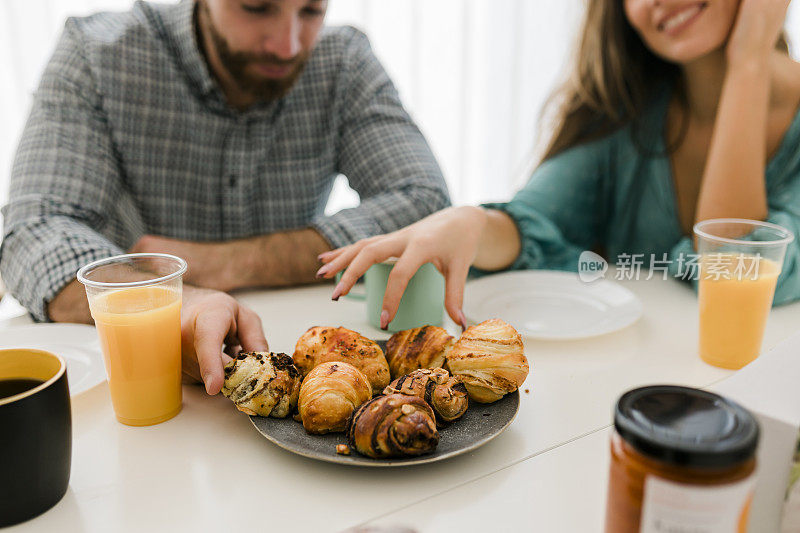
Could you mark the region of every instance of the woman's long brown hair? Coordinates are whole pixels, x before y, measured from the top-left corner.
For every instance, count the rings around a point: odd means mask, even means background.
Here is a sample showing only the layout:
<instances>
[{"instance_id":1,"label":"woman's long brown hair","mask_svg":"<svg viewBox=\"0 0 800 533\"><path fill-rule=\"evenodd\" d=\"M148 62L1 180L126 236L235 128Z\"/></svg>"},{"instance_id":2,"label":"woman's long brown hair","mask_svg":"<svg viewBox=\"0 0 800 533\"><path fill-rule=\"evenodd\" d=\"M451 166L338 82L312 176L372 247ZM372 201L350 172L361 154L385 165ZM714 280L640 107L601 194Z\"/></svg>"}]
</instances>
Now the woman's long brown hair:
<instances>
[{"instance_id":1,"label":"woman's long brown hair","mask_svg":"<svg viewBox=\"0 0 800 533\"><path fill-rule=\"evenodd\" d=\"M555 106L555 128L542 159L547 159L571 147L603 137L632 122L641 115L658 90L666 86L680 88L680 67L662 59L649 50L628 21L624 11L624 0L587 0L583 26L577 46L573 69L567 81L550 99L548 107ZM788 52L786 38L782 35L776 47ZM673 147L681 143L678 138L668 144Z\"/></svg>"}]
</instances>

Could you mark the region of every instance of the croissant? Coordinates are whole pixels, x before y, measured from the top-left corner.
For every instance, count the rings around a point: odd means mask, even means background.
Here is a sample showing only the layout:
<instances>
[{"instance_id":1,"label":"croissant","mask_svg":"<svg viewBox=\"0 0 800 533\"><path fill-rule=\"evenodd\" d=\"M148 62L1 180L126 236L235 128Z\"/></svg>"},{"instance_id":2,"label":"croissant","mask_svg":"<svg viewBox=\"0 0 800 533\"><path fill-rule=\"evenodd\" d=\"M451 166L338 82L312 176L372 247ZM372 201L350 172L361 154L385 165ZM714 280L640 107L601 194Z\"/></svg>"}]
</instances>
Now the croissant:
<instances>
[{"instance_id":1,"label":"croissant","mask_svg":"<svg viewBox=\"0 0 800 533\"><path fill-rule=\"evenodd\" d=\"M309 433L323 434L329 432L344 431L348 419L354 410L372 397L372 387L364 374L352 365L342 362L327 362L316 366L306 377L301 384L298 406L304 428Z\"/></svg>"},{"instance_id":2,"label":"croissant","mask_svg":"<svg viewBox=\"0 0 800 533\"><path fill-rule=\"evenodd\" d=\"M300 373L293 363L292 358L284 353L252 352L239 353L235 359L227 364L224 369L225 378L222 390L223 395L231 399L239 410L250 415L267 416L282 418L290 414L297 404L300 388L301 378Z\"/></svg>"},{"instance_id":3,"label":"croissant","mask_svg":"<svg viewBox=\"0 0 800 533\"><path fill-rule=\"evenodd\" d=\"M346 431L350 446L362 454L374 458L414 456L432 452L436 447L440 438L435 423L435 416L430 406L420 398L401 394L391 394L377 397L363 404L356 410L348 421Z\"/></svg>"},{"instance_id":4,"label":"croissant","mask_svg":"<svg viewBox=\"0 0 800 533\"><path fill-rule=\"evenodd\" d=\"M382 393L387 394L398 393L421 398L432 407L436 415L437 424L441 426L456 420L464 414L468 407L468 395L466 387L458 378L451 376L447 370L440 368L432 369L419 369L393 381Z\"/></svg>"},{"instance_id":5,"label":"croissant","mask_svg":"<svg viewBox=\"0 0 800 533\"><path fill-rule=\"evenodd\" d=\"M328 327L312 327L300 337L296 345L293 357L296 366L305 377L315 366L325 362L336 361L347 362L361 371L368 379L372 387L373 393L378 393L389 383L390 379L389 367L381 349L376 343L354 331L341 327L336 328Z\"/></svg>"},{"instance_id":6,"label":"croissant","mask_svg":"<svg viewBox=\"0 0 800 533\"><path fill-rule=\"evenodd\" d=\"M467 328L448 355L446 366L454 376L458 376L465 385L471 399L483 403L490 403L500 399L507 393L515 391L526 379L529 369L521 337L513 327L499 319L491 319Z\"/></svg>"},{"instance_id":7,"label":"croissant","mask_svg":"<svg viewBox=\"0 0 800 533\"><path fill-rule=\"evenodd\" d=\"M386 346L386 356L393 380L420 368L439 368L443 366L447 354L452 347L454 338L448 334L446 330L440 327L430 326L426 326L397 332L388 339Z\"/></svg>"}]
</instances>

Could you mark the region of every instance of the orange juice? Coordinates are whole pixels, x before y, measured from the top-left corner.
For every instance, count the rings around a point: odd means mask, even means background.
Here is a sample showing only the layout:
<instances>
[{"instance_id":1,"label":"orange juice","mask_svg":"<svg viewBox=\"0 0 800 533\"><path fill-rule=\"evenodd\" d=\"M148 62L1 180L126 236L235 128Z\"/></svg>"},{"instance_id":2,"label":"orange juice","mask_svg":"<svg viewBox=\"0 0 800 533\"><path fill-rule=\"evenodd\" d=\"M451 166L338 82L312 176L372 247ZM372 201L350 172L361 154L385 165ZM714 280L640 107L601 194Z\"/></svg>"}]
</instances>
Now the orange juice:
<instances>
[{"instance_id":1,"label":"orange juice","mask_svg":"<svg viewBox=\"0 0 800 533\"><path fill-rule=\"evenodd\" d=\"M180 292L165 287L151 286L115 290L104 293L94 298L91 306L103 351L112 400L118 420L125 424L138 426L156 424L174 416L181 410L181 332L180 319L181 303Z\"/></svg>"},{"instance_id":2,"label":"orange juice","mask_svg":"<svg viewBox=\"0 0 800 533\"><path fill-rule=\"evenodd\" d=\"M766 321L770 310L780 268L778 264L765 258L736 254L708 254L700 260L701 272L698 291L700 332L700 354L702 359L711 365L731 369L739 369L755 359L759 354Z\"/></svg>"}]
</instances>

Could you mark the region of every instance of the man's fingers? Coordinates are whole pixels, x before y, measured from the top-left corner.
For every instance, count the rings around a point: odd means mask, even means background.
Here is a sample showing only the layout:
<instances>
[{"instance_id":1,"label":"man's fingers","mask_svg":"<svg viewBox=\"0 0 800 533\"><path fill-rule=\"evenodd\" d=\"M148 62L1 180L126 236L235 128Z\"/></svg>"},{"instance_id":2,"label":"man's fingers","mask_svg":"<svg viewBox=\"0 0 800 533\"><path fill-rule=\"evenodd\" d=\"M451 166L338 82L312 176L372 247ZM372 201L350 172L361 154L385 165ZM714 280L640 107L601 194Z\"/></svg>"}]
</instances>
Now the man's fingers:
<instances>
[{"instance_id":1,"label":"man's fingers","mask_svg":"<svg viewBox=\"0 0 800 533\"><path fill-rule=\"evenodd\" d=\"M420 267L429 260L417 249L409 248L399 259L390 272L383 301L380 323L382 329L386 329L389 323L394 317L404 292L410 280Z\"/></svg>"},{"instance_id":2,"label":"man's fingers","mask_svg":"<svg viewBox=\"0 0 800 533\"><path fill-rule=\"evenodd\" d=\"M196 382L202 381L195 351L194 340L195 321L193 317L182 321L181 328L181 350L182 372Z\"/></svg>"},{"instance_id":3,"label":"man's fingers","mask_svg":"<svg viewBox=\"0 0 800 533\"><path fill-rule=\"evenodd\" d=\"M182 358L182 373L190 377L194 382L198 382L202 381L202 379L198 363L196 357L191 357L187 356Z\"/></svg>"},{"instance_id":4,"label":"man's fingers","mask_svg":"<svg viewBox=\"0 0 800 533\"><path fill-rule=\"evenodd\" d=\"M194 346L200 372L208 394L212 395L216 394L221 390L223 382L222 345L231 330L235 331L236 325L229 310L225 308L199 312L194 324Z\"/></svg>"},{"instance_id":5,"label":"man's fingers","mask_svg":"<svg viewBox=\"0 0 800 533\"><path fill-rule=\"evenodd\" d=\"M269 346L264 334L261 320L255 312L245 307L240 306L238 310L237 323L238 337L241 343L242 347L245 351L259 351L264 352L269 351Z\"/></svg>"},{"instance_id":6,"label":"man's fingers","mask_svg":"<svg viewBox=\"0 0 800 533\"><path fill-rule=\"evenodd\" d=\"M231 358L235 358L242 350L241 344L232 344L226 343L224 350L223 348L223 353Z\"/></svg>"},{"instance_id":7,"label":"man's fingers","mask_svg":"<svg viewBox=\"0 0 800 533\"><path fill-rule=\"evenodd\" d=\"M468 263L448 265L445 277L445 308L449 316L458 324L466 329L466 320L462 311L464 289L469 267Z\"/></svg>"}]
</instances>

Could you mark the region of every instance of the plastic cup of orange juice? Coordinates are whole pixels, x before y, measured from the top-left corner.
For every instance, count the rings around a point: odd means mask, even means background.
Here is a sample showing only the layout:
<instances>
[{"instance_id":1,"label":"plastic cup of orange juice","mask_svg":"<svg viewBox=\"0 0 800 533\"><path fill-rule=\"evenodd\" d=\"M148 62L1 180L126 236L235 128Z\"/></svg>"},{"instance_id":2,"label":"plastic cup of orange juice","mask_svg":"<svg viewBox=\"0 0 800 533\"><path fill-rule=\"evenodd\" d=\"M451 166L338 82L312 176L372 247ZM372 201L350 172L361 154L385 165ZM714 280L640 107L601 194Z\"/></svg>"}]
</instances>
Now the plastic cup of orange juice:
<instances>
[{"instance_id":1,"label":"plastic cup of orange juice","mask_svg":"<svg viewBox=\"0 0 800 533\"><path fill-rule=\"evenodd\" d=\"M698 300L699 304L699 349L701 358L710 365L730 369L739 369L757 358L760 352L764 331L787 246L794 238L793 234L783 227L765 222L742 219L709 219L694 225L699 262Z\"/></svg>"},{"instance_id":2,"label":"plastic cup of orange juice","mask_svg":"<svg viewBox=\"0 0 800 533\"><path fill-rule=\"evenodd\" d=\"M95 321L102 348L112 402L117 419L126 425L141 426L157 424L175 416L181 410L181 320L182 275L187 269L187 263L181 258L166 254L127 254L96 261L79 269L77 278L85 287L92 316Z\"/></svg>"}]
</instances>

